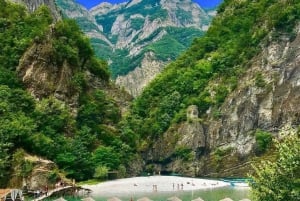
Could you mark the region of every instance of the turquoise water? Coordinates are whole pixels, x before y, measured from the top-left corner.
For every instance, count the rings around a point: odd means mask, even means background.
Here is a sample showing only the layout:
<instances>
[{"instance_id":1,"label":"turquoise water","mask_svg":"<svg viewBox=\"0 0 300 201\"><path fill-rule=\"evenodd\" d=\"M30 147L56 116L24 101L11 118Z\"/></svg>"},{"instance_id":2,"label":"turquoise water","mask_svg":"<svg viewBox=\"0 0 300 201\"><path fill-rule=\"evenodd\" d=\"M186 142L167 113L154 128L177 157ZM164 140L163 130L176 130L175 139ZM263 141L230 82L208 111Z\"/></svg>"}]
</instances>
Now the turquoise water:
<instances>
[{"instance_id":1,"label":"turquoise water","mask_svg":"<svg viewBox=\"0 0 300 201\"><path fill-rule=\"evenodd\" d=\"M184 191L178 192L180 191L170 192L160 192L144 193L140 193L133 195L130 196L126 195L125 196L119 195L118 198L119 198L123 201L130 201L131 199L136 200L143 197L147 197L154 201L165 201L169 198L173 196L175 196L179 198L183 201L190 201L199 197L200 197L205 201L218 201L227 197L228 197L234 200L234 201L238 201L245 198L250 198L249 192L249 188L239 187L241 188L238 188L230 186L226 187L211 189L191 191ZM95 195L91 194L90 197L91 197L96 201L107 201L107 199L113 197L111 196L107 196ZM71 201L77 201L81 200L82 197L64 197L66 200ZM53 200L56 198L52 198L51 200ZM48 201L50 201L50 200L49 198Z\"/></svg>"},{"instance_id":2,"label":"turquoise water","mask_svg":"<svg viewBox=\"0 0 300 201\"><path fill-rule=\"evenodd\" d=\"M249 198L249 187L234 187L229 184L231 183L218 180L195 178L172 176L152 176L148 177L138 177L119 179L96 184L94 185L86 185L82 187L91 189L92 193L88 195L96 201L106 201L110 198L115 196L124 201L129 201L133 200L136 201L140 198L147 197L154 201L165 201L169 198L175 196L184 201L190 201L199 197L206 201L218 201L227 197L233 199L234 201L238 201L245 198ZM69 201L78 201L83 198L78 196L76 197L63 197ZM55 201L55 198L50 199Z\"/></svg>"},{"instance_id":3,"label":"turquoise water","mask_svg":"<svg viewBox=\"0 0 300 201\"><path fill-rule=\"evenodd\" d=\"M200 197L204 200L207 201L218 201L227 197L228 197L234 200L234 201L238 201L244 198L249 198L249 188L240 188L232 187L228 186L230 187L226 187L211 189L193 191L173 192L169 192L161 193L163 192L154 193L156 192L151 193L135 194L137 195L127 196L118 196L121 200L125 200L129 201L132 196L134 200L136 200L145 196L155 201L164 201L168 199L169 197L176 196L182 200L183 201L190 201L195 198ZM96 196L90 195L97 201L105 201L110 197L106 196Z\"/></svg>"}]
</instances>

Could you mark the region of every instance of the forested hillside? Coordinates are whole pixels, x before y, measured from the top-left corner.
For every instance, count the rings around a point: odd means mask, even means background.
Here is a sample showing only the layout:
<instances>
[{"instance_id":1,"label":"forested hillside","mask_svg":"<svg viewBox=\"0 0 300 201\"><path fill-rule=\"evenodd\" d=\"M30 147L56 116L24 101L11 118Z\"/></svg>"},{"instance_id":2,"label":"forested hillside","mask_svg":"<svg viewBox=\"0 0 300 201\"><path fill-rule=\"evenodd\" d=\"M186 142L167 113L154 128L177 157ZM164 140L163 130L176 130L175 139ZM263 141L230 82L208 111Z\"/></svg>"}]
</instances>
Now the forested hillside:
<instances>
[{"instance_id":1,"label":"forested hillside","mask_svg":"<svg viewBox=\"0 0 300 201\"><path fill-rule=\"evenodd\" d=\"M144 154L144 158L148 163L150 168L162 168L168 171L174 171L175 161L182 160L191 165L176 170L183 172L194 166L195 161L200 168L199 175L207 174L220 171L216 166L224 165L223 169L233 167L241 162L254 152L261 149L266 150L270 141L271 136L276 136L276 130L286 124L297 126L300 118L289 118L290 109L277 106L277 97L286 97L284 90L278 91L283 83L278 83L278 79L289 79L284 76L285 69L290 65L297 70L297 65L285 63L292 62L294 48L289 46L290 42L297 42L296 37L298 33L297 26L300 15L299 10L300 2L291 0L270 0L250 1L226 0L218 9L218 14L205 36L194 40L192 46L174 62L169 65L144 91L134 102L130 114L124 121L123 132L130 136L134 146ZM196 121L199 128L196 132L203 136L205 143L195 147L190 146L183 143L186 133L182 133L181 128L195 121L187 118L186 112L189 105L195 105L199 112L199 117ZM299 90L285 101L293 108L293 114L299 111L294 104L289 103L286 101L296 101L299 94ZM289 55L280 57L276 64L271 63L272 55L284 54L277 51L283 51L285 46ZM226 160L232 165L222 164L222 157L231 155L234 160ZM286 86L295 91L292 84ZM273 44L277 49L271 49ZM282 119L278 118L279 111ZM269 96L274 98L266 100ZM279 48L276 44L282 44ZM278 67L270 67L275 64ZM287 80L285 84L292 82Z\"/></svg>"},{"instance_id":2,"label":"forested hillside","mask_svg":"<svg viewBox=\"0 0 300 201\"><path fill-rule=\"evenodd\" d=\"M126 104L126 93L118 92L110 83L107 63L96 58L88 40L73 20L62 20L53 24L51 13L47 7L41 6L31 14L24 7L5 0L0 0L0 103L0 186L5 186L9 184L12 174L20 180L18 185L22 185L22 178L29 178L34 165L24 159L18 160L21 153L33 154L43 158L53 160L68 177L78 180L82 180L100 176L95 170L104 167L104 173L110 170L120 169L124 171L126 163L130 158L131 148L120 140L116 126L121 117L121 105L118 96L123 96L122 104ZM55 182L59 177L57 169L47 175ZM16 167L21 167L14 173Z\"/></svg>"}]
</instances>

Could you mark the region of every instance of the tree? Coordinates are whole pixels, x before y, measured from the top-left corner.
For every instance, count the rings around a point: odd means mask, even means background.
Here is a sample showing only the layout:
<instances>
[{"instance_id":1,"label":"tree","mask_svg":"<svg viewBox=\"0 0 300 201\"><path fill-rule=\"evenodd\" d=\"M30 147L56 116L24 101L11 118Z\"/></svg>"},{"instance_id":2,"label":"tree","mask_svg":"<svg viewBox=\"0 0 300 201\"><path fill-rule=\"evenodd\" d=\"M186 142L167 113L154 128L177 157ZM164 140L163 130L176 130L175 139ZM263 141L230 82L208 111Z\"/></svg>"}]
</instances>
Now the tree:
<instances>
[{"instance_id":1,"label":"tree","mask_svg":"<svg viewBox=\"0 0 300 201\"><path fill-rule=\"evenodd\" d=\"M108 168L105 166L100 165L96 167L94 175L94 178L101 179L107 178L108 172Z\"/></svg>"},{"instance_id":2,"label":"tree","mask_svg":"<svg viewBox=\"0 0 300 201\"><path fill-rule=\"evenodd\" d=\"M275 162L263 161L258 167L254 167L255 171L255 175L251 175L254 181L251 185L252 187L252 193L254 200L261 201L300 201L300 142L299 129L296 133L292 133L290 131L288 137L286 137L283 142L276 141L276 147L278 150L278 156Z\"/></svg>"},{"instance_id":3,"label":"tree","mask_svg":"<svg viewBox=\"0 0 300 201\"><path fill-rule=\"evenodd\" d=\"M92 158L95 165L96 164L98 166L104 166L108 168L110 170L117 170L121 162L119 153L118 153L111 147L99 146L95 151Z\"/></svg>"}]
</instances>

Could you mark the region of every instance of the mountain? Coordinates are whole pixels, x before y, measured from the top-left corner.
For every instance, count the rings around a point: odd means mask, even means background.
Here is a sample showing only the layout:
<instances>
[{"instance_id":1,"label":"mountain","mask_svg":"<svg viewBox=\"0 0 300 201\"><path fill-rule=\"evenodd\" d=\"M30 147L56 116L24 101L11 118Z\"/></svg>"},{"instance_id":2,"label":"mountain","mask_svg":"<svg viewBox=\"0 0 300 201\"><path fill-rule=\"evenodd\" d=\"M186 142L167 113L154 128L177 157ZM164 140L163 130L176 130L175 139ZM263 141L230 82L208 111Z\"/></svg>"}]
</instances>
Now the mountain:
<instances>
[{"instance_id":1,"label":"mountain","mask_svg":"<svg viewBox=\"0 0 300 201\"><path fill-rule=\"evenodd\" d=\"M190 0L134 0L120 4L114 5L107 3L102 3L88 11L71 0L64 1L56 0L64 15L77 21L83 30L90 38L97 56L105 59L109 61L112 76L116 81L117 85L125 88L128 92L134 96L139 95L144 87L164 68L164 66L172 61L191 44L193 39L202 35L207 29L214 12L204 10Z\"/></svg>"},{"instance_id":2,"label":"mountain","mask_svg":"<svg viewBox=\"0 0 300 201\"><path fill-rule=\"evenodd\" d=\"M299 1L250 1L230 0L225 2L219 7L218 12L205 36L195 40L189 49L163 70L134 101L131 112L124 121L123 131L136 140L130 143L140 152L145 163L144 169L149 172L158 171L166 173L174 172L190 176L237 177L245 176L252 170L251 165L262 160L273 160L276 154L273 144L273 139L281 139L288 130L299 133L300 112L298 104L300 95L299 84L299 50L300 40L299 21Z\"/></svg>"}]
</instances>

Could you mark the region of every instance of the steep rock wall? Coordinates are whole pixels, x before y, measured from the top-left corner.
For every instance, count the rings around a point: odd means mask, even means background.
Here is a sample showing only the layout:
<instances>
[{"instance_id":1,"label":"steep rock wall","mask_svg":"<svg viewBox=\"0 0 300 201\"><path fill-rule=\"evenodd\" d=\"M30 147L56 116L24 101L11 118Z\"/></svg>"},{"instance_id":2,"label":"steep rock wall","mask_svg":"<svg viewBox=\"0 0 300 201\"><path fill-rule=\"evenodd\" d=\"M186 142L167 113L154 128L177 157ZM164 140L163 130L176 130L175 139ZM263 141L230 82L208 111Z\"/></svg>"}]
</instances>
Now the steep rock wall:
<instances>
[{"instance_id":1,"label":"steep rock wall","mask_svg":"<svg viewBox=\"0 0 300 201\"><path fill-rule=\"evenodd\" d=\"M213 113L212 108L207 111L207 117L195 124L194 121L189 120L185 123L169 129L162 138L158 140L148 153L145 158L150 160L157 159L157 163L161 165L157 167L160 171L175 172L180 172L187 175L218 176L224 177L229 176L237 176L246 175L251 168L251 160L257 157L254 152L256 147L255 132L259 129L271 133L274 137L278 137L279 131L284 128L290 128L297 127L300 123L300 107L299 107L300 95L300 29L297 27L295 36L284 33L271 33L262 46L262 50L260 54L252 59L250 66L239 80L238 86L226 99L224 103L219 109L219 114L217 118ZM189 131L202 133L205 140L204 146L201 142L196 148L193 143L187 144L180 144L185 138L189 138L191 142L195 142ZM182 161L182 159L175 158L176 148L182 146L193 151L190 160ZM184 129L186 124L194 128ZM270 157L273 153L268 152L265 157ZM160 151L159 147L164 147L166 150ZM217 84L217 81L212 81L212 85ZM158 161L163 158L168 159L164 161Z\"/></svg>"},{"instance_id":2,"label":"steep rock wall","mask_svg":"<svg viewBox=\"0 0 300 201\"><path fill-rule=\"evenodd\" d=\"M231 145L238 148L242 143L243 139L249 138L249 134L254 130L258 128L271 132L277 132L283 125L298 125L300 122L300 108L298 105L300 98L300 33L297 29L297 36L292 42L286 35L282 35L275 41L270 41L268 46L265 47L260 55L254 59L251 67L240 81L238 87L228 98L220 110L222 117L216 121L211 118L207 131L209 137L208 142L209 149L225 144ZM263 78L263 86L257 84L257 74L261 74ZM238 150L242 155L247 149L242 146Z\"/></svg>"},{"instance_id":3,"label":"steep rock wall","mask_svg":"<svg viewBox=\"0 0 300 201\"><path fill-rule=\"evenodd\" d=\"M118 76L116 80L116 84L121 87L128 91L131 95L135 97L139 95L149 82L153 80L158 73L163 69L166 64L166 62L164 62L157 60L155 56L152 52L147 52L149 53L146 53L140 67L138 67L124 76Z\"/></svg>"}]
</instances>

